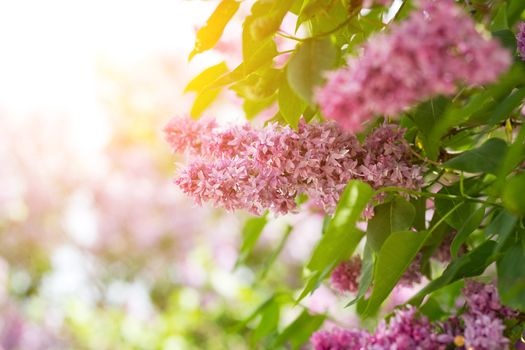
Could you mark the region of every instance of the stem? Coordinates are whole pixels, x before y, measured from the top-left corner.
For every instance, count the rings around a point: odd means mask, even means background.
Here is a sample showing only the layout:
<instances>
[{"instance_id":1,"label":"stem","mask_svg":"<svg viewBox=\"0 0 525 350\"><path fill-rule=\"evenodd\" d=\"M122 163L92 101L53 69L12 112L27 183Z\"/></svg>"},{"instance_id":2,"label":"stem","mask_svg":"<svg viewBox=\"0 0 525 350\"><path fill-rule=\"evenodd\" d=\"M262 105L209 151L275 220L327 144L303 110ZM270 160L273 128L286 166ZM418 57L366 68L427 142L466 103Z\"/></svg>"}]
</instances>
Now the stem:
<instances>
[{"instance_id":1,"label":"stem","mask_svg":"<svg viewBox=\"0 0 525 350\"><path fill-rule=\"evenodd\" d=\"M437 175L429 184L424 187L424 189L429 188L439 181L441 178L445 173L446 172L445 169L441 169Z\"/></svg>"},{"instance_id":2,"label":"stem","mask_svg":"<svg viewBox=\"0 0 525 350\"><path fill-rule=\"evenodd\" d=\"M494 202L472 197L465 195L466 196L455 195L451 195L439 193L421 192L401 187L389 186L387 187L381 188L375 191L379 193L384 192L403 192L417 197L418 196L428 198L440 198L456 200L460 200L474 202L488 205L502 207L499 203Z\"/></svg>"},{"instance_id":3,"label":"stem","mask_svg":"<svg viewBox=\"0 0 525 350\"><path fill-rule=\"evenodd\" d=\"M430 234L446 220L456 209L460 207L463 203L462 202L457 204L450 210L441 218L436 223L433 227L429 229L429 232Z\"/></svg>"},{"instance_id":4,"label":"stem","mask_svg":"<svg viewBox=\"0 0 525 350\"><path fill-rule=\"evenodd\" d=\"M288 50L277 52L277 56L285 54L291 53L295 51L294 49L289 49L291 50Z\"/></svg>"},{"instance_id":5,"label":"stem","mask_svg":"<svg viewBox=\"0 0 525 350\"><path fill-rule=\"evenodd\" d=\"M313 39L322 37L327 36L336 32L343 28L344 26L348 25L353 18L353 15L349 16L349 17L332 29L328 31L321 33L315 35L307 38L301 38L287 34L282 31L278 31L277 34L278 35L285 38L296 41L303 42L310 39ZM354 30L358 31L361 29L354 27L353 28Z\"/></svg>"},{"instance_id":6,"label":"stem","mask_svg":"<svg viewBox=\"0 0 525 350\"><path fill-rule=\"evenodd\" d=\"M422 156L411 148L410 146L409 148L410 150L413 155L419 159L423 161L438 167L441 167L442 165L441 163L433 161L427 158Z\"/></svg>"},{"instance_id":7,"label":"stem","mask_svg":"<svg viewBox=\"0 0 525 350\"><path fill-rule=\"evenodd\" d=\"M285 33L281 31L278 31L276 34L284 38L301 42L303 42L308 38L299 38Z\"/></svg>"}]
</instances>

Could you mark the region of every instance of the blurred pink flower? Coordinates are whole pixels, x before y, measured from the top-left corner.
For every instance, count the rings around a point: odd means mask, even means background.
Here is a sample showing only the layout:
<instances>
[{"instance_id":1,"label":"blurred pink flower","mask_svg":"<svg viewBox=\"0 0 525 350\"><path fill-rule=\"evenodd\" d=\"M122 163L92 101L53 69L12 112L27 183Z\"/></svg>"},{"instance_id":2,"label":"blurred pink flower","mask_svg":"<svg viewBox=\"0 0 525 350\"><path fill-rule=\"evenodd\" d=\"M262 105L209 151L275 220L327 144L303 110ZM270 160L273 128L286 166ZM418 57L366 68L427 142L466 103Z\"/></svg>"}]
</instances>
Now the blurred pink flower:
<instances>
[{"instance_id":1,"label":"blurred pink flower","mask_svg":"<svg viewBox=\"0 0 525 350\"><path fill-rule=\"evenodd\" d=\"M511 64L511 55L495 40L487 40L475 29L475 23L463 10L451 0L425 0L421 2L420 11L414 11L407 20L391 27L391 32L378 34L369 41L360 57L348 59L348 67L329 73L326 85L317 91L317 99L325 116L334 119L348 130L361 131L362 125L376 115L395 116L415 104L436 95L452 95L457 91L456 84L480 85L495 81Z\"/></svg>"}]
</instances>

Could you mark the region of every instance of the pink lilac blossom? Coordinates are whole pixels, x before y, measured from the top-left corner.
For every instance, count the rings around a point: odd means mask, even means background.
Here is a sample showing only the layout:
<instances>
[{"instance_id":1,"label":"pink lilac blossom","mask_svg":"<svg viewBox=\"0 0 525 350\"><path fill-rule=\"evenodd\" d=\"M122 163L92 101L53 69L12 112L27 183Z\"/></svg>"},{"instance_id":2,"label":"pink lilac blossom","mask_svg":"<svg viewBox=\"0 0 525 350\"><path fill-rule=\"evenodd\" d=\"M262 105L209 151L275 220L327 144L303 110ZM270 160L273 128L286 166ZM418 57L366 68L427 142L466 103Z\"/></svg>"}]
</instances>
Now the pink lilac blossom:
<instances>
[{"instance_id":1,"label":"pink lilac blossom","mask_svg":"<svg viewBox=\"0 0 525 350\"><path fill-rule=\"evenodd\" d=\"M508 68L511 62L511 55L495 40L488 40L476 30L476 24L464 11L451 0L426 0L421 2L420 11L414 11L406 21L392 26L390 32L378 34L369 41L360 57L348 59L347 67L329 73L327 84L316 92L317 100L324 115L335 120L346 129L357 131L362 128L362 124L377 115L395 116L413 105L436 95L451 95L456 93L458 83L475 86L493 82Z\"/></svg>"},{"instance_id":2,"label":"pink lilac blossom","mask_svg":"<svg viewBox=\"0 0 525 350\"><path fill-rule=\"evenodd\" d=\"M388 323L381 321L372 337L367 349L379 350L396 349L439 349L442 344L438 340L434 332L434 327L425 316L419 316L416 309L412 306L405 309L398 309Z\"/></svg>"},{"instance_id":3,"label":"pink lilac blossom","mask_svg":"<svg viewBox=\"0 0 525 350\"><path fill-rule=\"evenodd\" d=\"M429 322L427 318L419 316L414 307L409 307L405 309L399 309L394 312L394 316L388 322L381 321L373 334L358 329L350 330L335 329L330 332L324 331L320 331L313 334L310 340L315 350L356 350L360 349L369 350L414 349L427 350L441 349L442 345L433 331L433 325Z\"/></svg>"},{"instance_id":4,"label":"pink lilac blossom","mask_svg":"<svg viewBox=\"0 0 525 350\"><path fill-rule=\"evenodd\" d=\"M349 260L343 262L336 267L331 274L331 284L334 289L342 293L345 292L357 292L359 284L358 282L361 270L362 262L360 256L356 255Z\"/></svg>"},{"instance_id":5,"label":"pink lilac blossom","mask_svg":"<svg viewBox=\"0 0 525 350\"><path fill-rule=\"evenodd\" d=\"M348 350L363 349L368 342L370 335L368 332L359 330L346 330L335 328L331 331L320 331L313 334L311 338L311 343L313 346L314 350Z\"/></svg>"},{"instance_id":6,"label":"pink lilac blossom","mask_svg":"<svg viewBox=\"0 0 525 350\"><path fill-rule=\"evenodd\" d=\"M333 212L342 191L351 179L365 180L374 187L385 186L399 186L412 189L419 189L422 183L422 167L412 164L409 145L403 138L403 129L392 125L384 125L373 131L362 145L352 133L343 130L332 122L316 124L299 123L298 129L271 124L261 129L254 129L247 124L225 128L217 127L208 120L194 122L184 118L173 118L165 128L166 139L175 152L186 152L191 158L189 166L182 170L175 182L185 193L193 197L198 204L209 201L228 210L245 209L258 215L267 210L283 214L297 209L296 197L305 193L315 205L329 213Z\"/></svg>"},{"instance_id":7,"label":"pink lilac blossom","mask_svg":"<svg viewBox=\"0 0 525 350\"><path fill-rule=\"evenodd\" d=\"M523 22L519 24L519 32L516 37L517 41L517 46L518 52L521 58L521 59L525 61L525 22Z\"/></svg>"}]
</instances>

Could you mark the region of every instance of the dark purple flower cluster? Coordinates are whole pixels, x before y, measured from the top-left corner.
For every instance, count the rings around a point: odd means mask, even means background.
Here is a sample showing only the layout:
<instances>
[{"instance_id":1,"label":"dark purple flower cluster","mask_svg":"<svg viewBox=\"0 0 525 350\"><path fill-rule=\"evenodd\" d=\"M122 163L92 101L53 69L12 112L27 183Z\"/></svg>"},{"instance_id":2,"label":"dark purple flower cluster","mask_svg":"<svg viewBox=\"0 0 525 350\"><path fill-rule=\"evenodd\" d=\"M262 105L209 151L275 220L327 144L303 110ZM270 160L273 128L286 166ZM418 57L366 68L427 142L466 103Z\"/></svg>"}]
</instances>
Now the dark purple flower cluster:
<instances>
[{"instance_id":1,"label":"dark purple flower cluster","mask_svg":"<svg viewBox=\"0 0 525 350\"><path fill-rule=\"evenodd\" d=\"M382 321L373 334L367 332L362 330L350 330L334 329L330 332L324 331L317 332L311 337L311 342L315 350L379 350L402 349L439 349L442 344L438 340L433 332L433 327L426 317L419 316L414 307L407 307L409 308L396 310L394 315L388 322Z\"/></svg>"},{"instance_id":2,"label":"dark purple flower cluster","mask_svg":"<svg viewBox=\"0 0 525 350\"><path fill-rule=\"evenodd\" d=\"M517 44L518 52L521 58L525 61L525 22L523 22L519 24L519 31L516 38L517 40Z\"/></svg>"},{"instance_id":3,"label":"dark purple flower cluster","mask_svg":"<svg viewBox=\"0 0 525 350\"><path fill-rule=\"evenodd\" d=\"M503 322L504 319L510 319L515 317L519 314L510 308L503 306L500 302L498 293L494 284L484 284L474 281L467 281L463 293L466 301L467 311L461 317L464 323L464 335L466 347L483 350L489 350L504 349L508 348L509 340L505 337L503 333L505 329Z\"/></svg>"},{"instance_id":4,"label":"dark purple flower cluster","mask_svg":"<svg viewBox=\"0 0 525 350\"><path fill-rule=\"evenodd\" d=\"M467 281L463 293L465 300L465 311L458 316L451 316L444 322L431 322L425 317L418 314L415 308L411 306L403 309L397 309L388 322L382 321L373 333L360 330L347 330L335 329L330 332L322 331L315 333L311 339L314 350L369 350L410 349L429 350L454 348L482 350L503 350L509 348L509 339L504 336L505 329L504 320L518 317L519 313L501 305L497 291L494 284L485 284L474 281Z\"/></svg>"}]
</instances>

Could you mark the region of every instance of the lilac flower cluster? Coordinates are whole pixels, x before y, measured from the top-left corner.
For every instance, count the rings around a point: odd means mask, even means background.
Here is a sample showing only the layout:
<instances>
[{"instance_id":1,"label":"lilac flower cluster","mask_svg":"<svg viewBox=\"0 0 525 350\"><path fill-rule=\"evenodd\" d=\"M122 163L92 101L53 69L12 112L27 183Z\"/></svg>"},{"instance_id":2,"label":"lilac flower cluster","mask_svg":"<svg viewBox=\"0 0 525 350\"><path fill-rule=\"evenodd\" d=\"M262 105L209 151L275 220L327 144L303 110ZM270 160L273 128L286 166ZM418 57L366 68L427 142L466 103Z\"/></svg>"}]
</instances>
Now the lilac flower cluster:
<instances>
[{"instance_id":1,"label":"lilac flower cluster","mask_svg":"<svg viewBox=\"0 0 525 350\"><path fill-rule=\"evenodd\" d=\"M335 328L331 331L320 331L313 334L310 341L315 350L347 350L364 349L369 342L370 336L368 332L360 330L344 330L339 328Z\"/></svg>"},{"instance_id":2,"label":"lilac flower cluster","mask_svg":"<svg viewBox=\"0 0 525 350\"><path fill-rule=\"evenodd\" d=\"M517 312L501 305L496 287L492 284L484 284L474 281L467 281L463 293L466 301L467 311L461 317L464 323L464 335L466 347L483 350L508 349L509 340L503 335L505 328L503 321L505 319L515 318L518 314Z\"/></svg>"},{"instance_id":3,"label":"lilac flower cluster","mask_svg":"<svg viewBox=\"0 0 525 350\"><path fill-rule=\"evenodd\" d=\"M255 129L247 124L225 128L220 127L210 120L191 121L186 118L173 118L165 128L166 139L175 152L185 152L190 158L190 165L181 171L175 182L185 193L193 197L198 204L209 201L228 210L245 209L255 214L261 214L266 210L284 214L296 210L296 197L305 193L315 205L329 213L333 212L343 189L351 179L359 179L367 182L376 188L383 186L399 186L411 189L419 189L422 183L422 168L411 163L410 147L403 137L403 129L393 125L384 125L371 132L362 145L354 135L340 128L333 122L314 124L300 122L297 130L284 126L273 124L261 129Z\"/></svg>"},{"instance_id":4,"label":"lilac flower cluster","mask_svg":"<svg viewBox=\"0 0 525 350\"><path fill-rule=\"evenodd\" d=\"M405 309L398 309L388 323L382 320L373 334L360 330L349 330L335 329L330 332L324 331L315 332L311 339L314 350L353 350L357 349L372 350L403 349L439 349L442 345L433 332L433 327L427 318L418 316L414 307L409 307Z\"/></svg>"},{"instance_id":5,"label":"lilac flower cluster","mask_svg":"<svg viewBox=\"0 0 525 350\"><path fill-rule=\"evenodd\" d=\"M517 46L518 52L521 58L525 61L525 22L523 22L519 24L519 32L516 38L517 40Z\"/></svg>"},{"instance_id":6,"label":"lilac flower cluster","mask_svg":"<svg viewBox=\"0 0 525 350\"><path fill-rule=\"evenodd\" d=\"M345 292L357 292L359 284L358 282L361 270L362 262L360 256L356 255L347 261L341 263L332 271L331 276L331 284L334 289L342 293Z\"/></svg>"},{"instance_id":7,"label":"lilac flower cluster","mask_svg":"<svg viewBox=\"0 0 525 350\"><path fill-rule=\"evenodd\" d=\"M491 284L484 284L473 281L467 281L463 292L466 306L465 310L459 317L454 315L450 317L444 322L431 323L423 316L418 315L416 309L411 306L407 308L396 310L394 315L388 322L382 321L373 333L360 330L349 330L335 329L330 332L320 331L314 334L311 339L314 350L343 350L352 349L375 350L398 349L418 349L422 350L456 348L483 350L508 349L509 341L504 335L505 327L503 320L517 317L519 313L501 305L495 286Z\"/></svg>"},{"instance_id":8,"label":"lilac flower cluster","mask_svg":"<svg viewBox=\"0 0 525 350\"><path fill-rule=\"evenodd\" d=\"M420 11L414 11L407 20L398 25L393 25L391 32L378 34L369 41L360 57L350 59L346 68L329 73L327 84L317 92L317 100L325 116L334 119L347 129L356 131L361 129L363 123L369 120L375 115L394 116L415 104L436 95L453 95L457 90L456 84L461 83L474 86L493 82L507 69L511 62L511 55L495 40L488 40L475 29L475 22L458 6L451 0L425 0L421 2Z\"/></svg>"}]
</instances>

